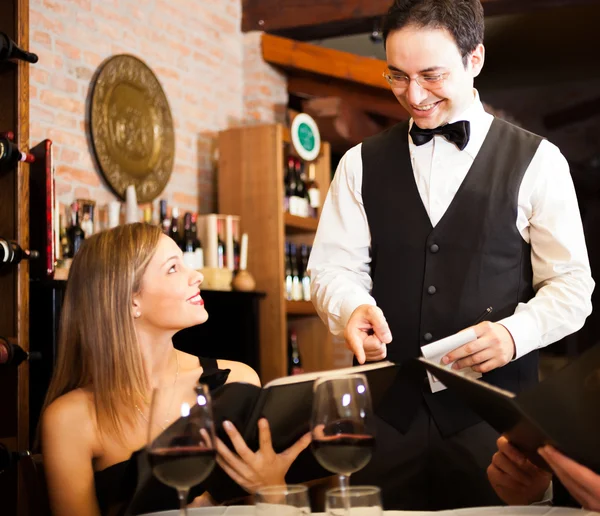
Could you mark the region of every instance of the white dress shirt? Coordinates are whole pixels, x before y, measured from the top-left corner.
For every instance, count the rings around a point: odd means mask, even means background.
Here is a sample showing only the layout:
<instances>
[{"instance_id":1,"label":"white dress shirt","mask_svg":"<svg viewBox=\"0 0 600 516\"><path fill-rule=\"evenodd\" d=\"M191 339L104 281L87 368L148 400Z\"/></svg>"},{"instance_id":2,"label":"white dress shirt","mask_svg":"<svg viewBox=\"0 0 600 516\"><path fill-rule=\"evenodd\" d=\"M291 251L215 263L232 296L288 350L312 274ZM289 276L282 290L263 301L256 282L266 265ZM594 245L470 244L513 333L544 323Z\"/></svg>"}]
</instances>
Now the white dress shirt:
<instances>
[{"instance_id":1,"label":"white dress shirt","mask_svg":"<svg viewBox=\"0 0 600 516\"><path fill-rule=\"evenodd\" d=\"M517 215L515 223L523 239L531 245L534 297L528 303L519 303L513 315L498 321L508 329L514 339L517 359L531 351L548 345L580 329L591 310L591 294L594 288L577 200L567 161L555 145L543 139L525 173L519 190ZM341 159L324 204L308 266L312 284L312 298L318 313L334 335L342 335L349 317L360 304L377 304L371 295L370 258L371 238L362 197L362 160L360 143L348 151ZM434 228L449 206L484 142L494 117L486 112L475 90L474 102L468 109L451 121L466 120L470 122L470 140L463 152L439 134L427 143L417 147L407 135L415 181L423 204Z\"/></svg>"}]
</instances>

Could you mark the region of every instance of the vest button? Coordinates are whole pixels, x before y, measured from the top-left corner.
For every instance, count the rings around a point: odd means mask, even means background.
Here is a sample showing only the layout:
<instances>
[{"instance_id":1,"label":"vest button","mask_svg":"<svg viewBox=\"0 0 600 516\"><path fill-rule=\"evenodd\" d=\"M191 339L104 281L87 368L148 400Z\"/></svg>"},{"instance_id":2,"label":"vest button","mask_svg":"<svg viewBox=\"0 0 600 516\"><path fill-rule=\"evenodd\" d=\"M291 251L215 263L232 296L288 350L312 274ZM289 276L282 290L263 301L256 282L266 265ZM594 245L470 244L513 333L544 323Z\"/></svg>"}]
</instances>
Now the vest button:
<instances>
[{"instance_id":1,"label":"vest button","mask_svg":"<svg viewBox=\"0 0 600 516\"><path fill-rule=\"evenodd\" d=\"M427 342L431 341L433 337L431 333L428 332L424 334L423 339Z\"/></svg>"},{"instance_id":2,"label":"vest button","mask_svg":"<svg viewBox=\"0 0 600 516\"><path fill-rule=\"evenodd\" d=\"M436 293L437 290L435 286L429 286L427 290L428 294L432 295Z\"/></svg>"},{"instance_id":3,"label":"vest button","mask_svg":"<svg viewBox=\"0 0 600 516\"><path fill-rule=\"evenodd\" d=\"M430 247L430 251L433 253L437 253L439 250L439 246L436 244L432 244Z\"/></svg>"}]
</instances>

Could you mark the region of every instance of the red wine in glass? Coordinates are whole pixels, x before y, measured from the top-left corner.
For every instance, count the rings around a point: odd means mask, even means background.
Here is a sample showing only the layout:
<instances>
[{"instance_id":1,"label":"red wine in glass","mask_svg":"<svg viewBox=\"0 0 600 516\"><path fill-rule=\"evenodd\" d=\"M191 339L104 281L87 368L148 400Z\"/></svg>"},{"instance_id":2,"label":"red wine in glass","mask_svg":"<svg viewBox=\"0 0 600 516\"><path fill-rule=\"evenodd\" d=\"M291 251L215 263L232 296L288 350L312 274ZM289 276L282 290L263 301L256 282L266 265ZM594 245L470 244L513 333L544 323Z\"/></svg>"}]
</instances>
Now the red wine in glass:
<instances>
[{"instance_id":1,"label":"red wine in glass","mask_svg":"<svg viewBox=\"0 0 600 516\"><path fill-rule=\"evenodd\" d=\"M212 471L216 458L214 447L214 424L208 387L197 383L197 371L192 370L175 376L175 380L168 378L161 381L153 391L150 407L150 416L148 424L148 441L147 452L153 473L161 482L177 489L181 516L187 516L187 499L190 488L204 481Z\"/></svg>"},{"instance_id":2,"label":"red wine in glass","mask_svg":"<svg viewBox=\"0 0 600 516\"><path fill-rule=\"evenodd\" d=\"M361 374L351 374L341 376L323 377L315 382L311 420L312 443L311 448L314 456L324 468L339 475L341 488L347 488L349 475L363 468L371 458L375 444L373 415L369 387L365 376Z\"/></svg>"}]
</instances>

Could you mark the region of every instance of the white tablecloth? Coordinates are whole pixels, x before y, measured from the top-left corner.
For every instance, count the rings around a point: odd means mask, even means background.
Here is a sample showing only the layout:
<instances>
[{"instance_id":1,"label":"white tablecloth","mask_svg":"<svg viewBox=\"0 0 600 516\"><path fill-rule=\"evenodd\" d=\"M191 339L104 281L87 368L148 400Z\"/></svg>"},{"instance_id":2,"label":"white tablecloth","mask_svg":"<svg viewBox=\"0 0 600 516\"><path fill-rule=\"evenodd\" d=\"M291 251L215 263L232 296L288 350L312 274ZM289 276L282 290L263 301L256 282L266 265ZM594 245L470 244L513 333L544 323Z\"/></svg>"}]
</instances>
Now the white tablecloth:
<instances>
[{"instance_id":1,"label":"white tablecloth","mask_svg":"<svg viewBox=\"0 0 600 516\"><path fill-rule=\"evenodd\" d=\"M434 514L437 516L591 516L600 514L598 513L569 508L538 506L528 506L524 507L486 507L434 512L412 511L385 511L384 516L430 516ZM232 506L230 507L198 508L188 509L188 516L254 516L254 506ZM152 516L178 516L179 511L165 511L163 512L152 513ZM324 513L313 513L313 516L324 516Z\"/></svg>"}]
</instances>

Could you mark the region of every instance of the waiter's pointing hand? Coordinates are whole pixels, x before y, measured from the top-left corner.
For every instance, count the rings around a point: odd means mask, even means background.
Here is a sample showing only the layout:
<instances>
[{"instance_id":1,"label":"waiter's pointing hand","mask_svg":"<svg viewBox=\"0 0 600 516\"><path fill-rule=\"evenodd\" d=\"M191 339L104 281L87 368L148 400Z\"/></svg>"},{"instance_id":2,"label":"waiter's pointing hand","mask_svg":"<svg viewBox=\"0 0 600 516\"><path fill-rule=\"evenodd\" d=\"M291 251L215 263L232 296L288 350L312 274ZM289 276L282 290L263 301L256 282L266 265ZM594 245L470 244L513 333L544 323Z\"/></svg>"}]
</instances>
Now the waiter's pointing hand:
<instances>
[{"instance_id":1,"label":"waiter's pointing hand","mask_svg":"<svg viewBox=\"0 0 600 516\"><path fill-rule=\"evenodd\" d=\"M344 336L347 346L354 354L361 365L366 361L375 361L384 359L387 354L386 344L392 341L392 335L388 324L382 311L379 307L365 304L356 308L349 319L344 332Z\"/></svg>"}]
</instances>

